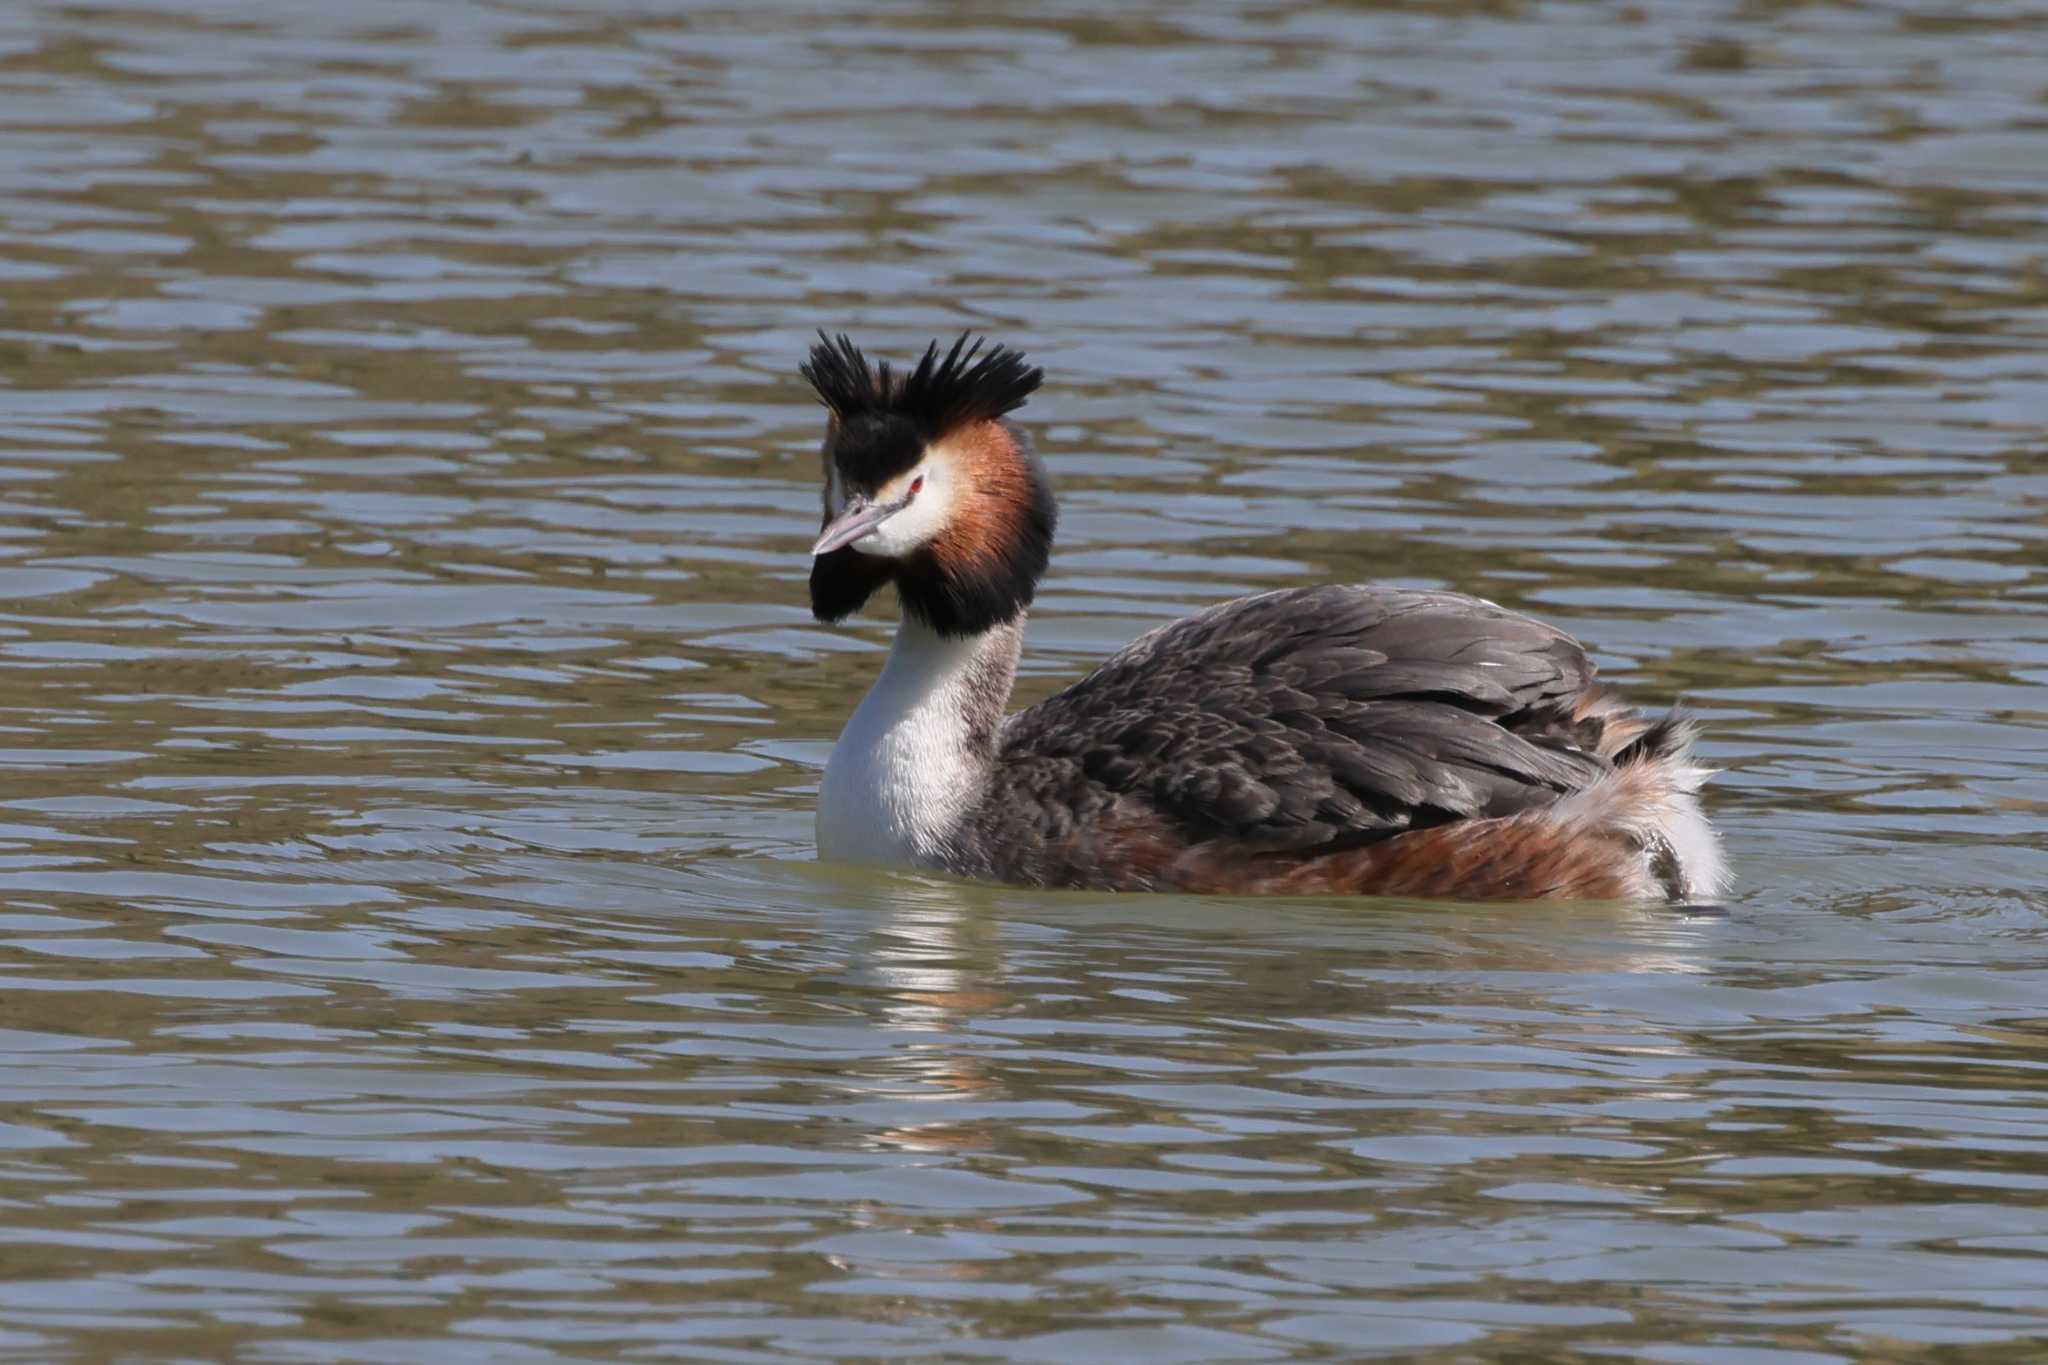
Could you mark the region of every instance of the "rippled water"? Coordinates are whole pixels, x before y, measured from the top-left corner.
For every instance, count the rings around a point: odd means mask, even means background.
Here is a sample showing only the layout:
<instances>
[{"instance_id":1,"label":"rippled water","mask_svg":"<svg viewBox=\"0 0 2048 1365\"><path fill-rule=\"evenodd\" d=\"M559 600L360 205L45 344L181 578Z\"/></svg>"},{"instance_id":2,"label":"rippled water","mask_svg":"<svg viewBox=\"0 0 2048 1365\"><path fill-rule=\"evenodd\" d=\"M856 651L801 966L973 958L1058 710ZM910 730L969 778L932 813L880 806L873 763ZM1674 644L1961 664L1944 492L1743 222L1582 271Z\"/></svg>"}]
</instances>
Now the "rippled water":
<instances>
[{"instance_id":1,"label":"rippled water","mask_svg":"<svg viewBox=\"0 0 2048 1365\"><path fill-rule=\"evenodd\" d=\"M2048 1330L2048 386L2048 15L2029 3L1202 5L882 5L19 4L0 12L0 655L2 1355L316 1362L647 1357L1230 1361L1400 1352L1462 1360L1609 1356L1750 1365L1872 1358L2036 1359ZM889 628L818 629L803 608L819 420L792 367L818 325L895 354L969 326L1028 348L1053 378L1028 411L1066 498L1062 548L1033 624L1025 694L1048 692L1151 623L1246 590L1340 578L1446 584L1564 622L1646 699L1685 694L1706 717L1740 889L1722 914L1053 896L843 873L809 858L816 773Z\"/></svg>"}]
</instances>

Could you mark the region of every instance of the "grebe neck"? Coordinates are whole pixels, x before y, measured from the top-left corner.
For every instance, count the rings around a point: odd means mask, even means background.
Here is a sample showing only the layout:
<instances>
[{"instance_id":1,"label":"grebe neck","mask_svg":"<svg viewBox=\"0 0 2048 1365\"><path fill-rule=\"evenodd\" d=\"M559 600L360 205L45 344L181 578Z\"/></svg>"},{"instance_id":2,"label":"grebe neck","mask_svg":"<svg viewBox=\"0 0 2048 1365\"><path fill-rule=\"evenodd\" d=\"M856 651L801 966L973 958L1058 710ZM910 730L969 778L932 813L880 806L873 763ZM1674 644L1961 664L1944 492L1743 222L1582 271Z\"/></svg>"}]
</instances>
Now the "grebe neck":
<instances>
[{"instance_id":1,"label":"grebe neck","mask_svg":"<svg viewBox=\"0 0 2048 1365\"><path fill-rule=\"evenodd\" d=\"M821 858L834 861L943 868L953 859L952 834L986 785L994 758L996 737L1015 678L1021 646L1022 612L975 635L946 636L906 613L881 673L856 709L834 747L821 784L817 808L817 847Z\"/></svg>"}]
</instances>

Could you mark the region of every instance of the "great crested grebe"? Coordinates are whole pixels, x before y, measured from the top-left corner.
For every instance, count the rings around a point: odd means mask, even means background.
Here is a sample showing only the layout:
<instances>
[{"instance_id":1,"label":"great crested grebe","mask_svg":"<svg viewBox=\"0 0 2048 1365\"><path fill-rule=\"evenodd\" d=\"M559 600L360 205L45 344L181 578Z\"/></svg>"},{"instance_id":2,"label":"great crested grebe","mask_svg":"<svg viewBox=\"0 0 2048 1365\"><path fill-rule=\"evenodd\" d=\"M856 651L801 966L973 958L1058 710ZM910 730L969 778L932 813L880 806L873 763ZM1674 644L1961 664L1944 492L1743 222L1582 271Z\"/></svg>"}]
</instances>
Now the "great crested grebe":
<instances>
[{"instance_id":1,"label":"great crested grebe","mask_svg":"<svg viewBox=\"0 0 2048 1365\"><path fill-rule=\"evenodd\" d=\"M1057 515L1046 477L1023 432L1007 420L1044 378L1019 352L962 337L943 355L935 341L907 375L873 367L847 337L823 337L801 370L827 409L823 530L814 546L809 594L818 620L839 622L893 582L902 616L888 661L834 746L818 795L817 842L821 859L900 866L1022 885L1124 891L1393 895L1474 899L1706 899L1724 888L1726 866L1695 794L1709 773L1692 762L1693 721L1677 710L1653 721L1598 685L1583 647L1557 628L1456 592L1326 585L1273 591L1221 604L1145 634L1067 690L1004 718L1018 664L1024 615L1047 564Z\"/></svg>"}]
</instances>

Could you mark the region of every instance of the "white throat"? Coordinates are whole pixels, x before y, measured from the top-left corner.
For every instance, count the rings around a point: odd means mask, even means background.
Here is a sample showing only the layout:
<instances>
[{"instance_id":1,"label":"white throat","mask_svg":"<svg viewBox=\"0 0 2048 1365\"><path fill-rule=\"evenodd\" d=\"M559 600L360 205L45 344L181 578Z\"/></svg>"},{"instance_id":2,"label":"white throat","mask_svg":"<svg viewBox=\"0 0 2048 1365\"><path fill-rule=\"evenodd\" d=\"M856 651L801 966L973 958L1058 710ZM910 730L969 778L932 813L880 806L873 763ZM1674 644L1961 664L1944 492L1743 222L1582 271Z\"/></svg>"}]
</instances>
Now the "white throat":
<instances>
[{"instance_id":1,"label":"white throat","mask_svg":"<svg viewBox=\"0 0 2048 1365\"><path fill-rule=\"evenodd\" d=\"M1021 643L1021 617L972 638L944 638L917 620L904 618L882 672L855 711L833 749L819 791L815 834L821 860L934 868L947 866L952 834L986 783L996 731L1013 682Z\"/></svg>"}]
</instances>

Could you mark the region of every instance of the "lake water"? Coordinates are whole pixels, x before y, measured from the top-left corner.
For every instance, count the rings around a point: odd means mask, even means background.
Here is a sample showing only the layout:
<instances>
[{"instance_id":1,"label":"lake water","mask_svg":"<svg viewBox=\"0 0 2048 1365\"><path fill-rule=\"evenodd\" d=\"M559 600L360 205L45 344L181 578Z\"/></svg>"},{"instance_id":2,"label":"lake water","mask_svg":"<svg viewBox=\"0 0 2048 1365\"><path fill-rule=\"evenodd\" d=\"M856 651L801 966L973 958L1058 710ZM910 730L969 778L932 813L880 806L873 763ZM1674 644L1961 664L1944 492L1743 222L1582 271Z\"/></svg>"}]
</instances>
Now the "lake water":
<instances>
[{"instance_id":1,"label":"lake water","mask_svg":"<svg viewBox=\"0 0 2048 1365\"><path fill-rule=\"evenodd\" d=\"M290 1362L610 1359L1140 1361L1643 1359L1694 1365L2040 1360L2048 1330L2048 12L2033 3L1458 3L946 4L19 3L0 14L0 1003L0 1357ZM1740 888L1718 912L1056 896L844 872L811 860L817 770L888 639L885 614L826 631L805 610L820 415L793 370L818 326L898 357L969 327L1029 350L1050 378L1026 412L1065 498L1061 548L1032 624L1024 696L1044 695L1144 628L1229 595L1334 579L1440 584L1495 597L1564 623L1638 696L1698 708Z\"/></svg>"}]
</instances>

